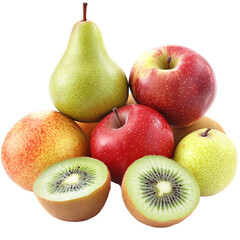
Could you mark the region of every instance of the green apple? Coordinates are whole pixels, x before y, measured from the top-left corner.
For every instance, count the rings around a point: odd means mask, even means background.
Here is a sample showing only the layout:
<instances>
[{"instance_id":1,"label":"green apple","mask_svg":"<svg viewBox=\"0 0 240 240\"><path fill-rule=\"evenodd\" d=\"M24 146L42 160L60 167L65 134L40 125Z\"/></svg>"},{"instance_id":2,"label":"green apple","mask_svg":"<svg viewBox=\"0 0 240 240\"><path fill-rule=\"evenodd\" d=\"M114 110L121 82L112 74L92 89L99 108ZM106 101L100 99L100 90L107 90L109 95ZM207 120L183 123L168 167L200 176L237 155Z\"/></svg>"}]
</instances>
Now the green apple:
<instances>
[{"instance_id":1,"label":"green apple","mask_svg":"<svg viewBox=\"0 0 240 240\"><path fill-rule=\"evenodd\" d=\"M237 151L235 146L231 140L223 133L217 130L204 128L193 132L183 138L176 148L174 155L174 160L189 170L193 174L197 181L199 185L201 193L201 196L208 196L213 195L221 191L227 187L230 183L235 175L237 164Z\"/></svg>"}]
</instances>

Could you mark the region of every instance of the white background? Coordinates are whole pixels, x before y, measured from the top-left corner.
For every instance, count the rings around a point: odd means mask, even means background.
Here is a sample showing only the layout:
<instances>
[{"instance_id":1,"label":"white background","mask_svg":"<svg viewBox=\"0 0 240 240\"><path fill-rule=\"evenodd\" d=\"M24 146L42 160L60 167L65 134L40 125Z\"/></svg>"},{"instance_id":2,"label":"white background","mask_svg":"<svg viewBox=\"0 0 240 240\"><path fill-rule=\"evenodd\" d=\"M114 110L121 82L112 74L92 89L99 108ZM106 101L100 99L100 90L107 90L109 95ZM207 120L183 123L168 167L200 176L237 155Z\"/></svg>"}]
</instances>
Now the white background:
<instances>
[{"instance_id":1,"label":"white background","mask_svg":"<svg viewBox=\"0 0 240 240\"><path fill-rule=\"evenodd\" d=\"M216 100L206 115L218 121L236 145L240 154L239 143L239 104L240 100L239 87L240 76L239 71L240 40L239 33L240 16L237 1L209 1L175 0L167 1L159 0L137 1L123 0L119 1L91 0L88 7L88 18L95 21L101 30L105 44L110 56L120 65L128 76L132 65L138 57L146 51L159 45L172 44L181 45L191 48L204 56L214 69L218 85L218 90ZM33 193L23 190L10 180L0 164L0 181L1 185L0 202L0 238L11 239L137 239L220 239L226 238L239 239L239 217L240 213L239 202L239 188L240 172L239 167L233 181L225 190L215 196L207 197L201 197L199 205L190 217L178 224L168 228L159 229L150 227L140 223L131 216L125 207L121 197L120 187L113 182L109 197L104 208L96 217L84 222L71 223L58 220L49 215L38 202ZM55 109L48 94L48 84L51 73L60 59L67 45L73 24L82 18L81 1L77 0L68 1L52 0L33 1L29 0L11 0L0 2L0 100L1 107L0 130L0 143L2 144L5 136L12 126L27 113L44 109Z\"/></svg>"}]
</instances>

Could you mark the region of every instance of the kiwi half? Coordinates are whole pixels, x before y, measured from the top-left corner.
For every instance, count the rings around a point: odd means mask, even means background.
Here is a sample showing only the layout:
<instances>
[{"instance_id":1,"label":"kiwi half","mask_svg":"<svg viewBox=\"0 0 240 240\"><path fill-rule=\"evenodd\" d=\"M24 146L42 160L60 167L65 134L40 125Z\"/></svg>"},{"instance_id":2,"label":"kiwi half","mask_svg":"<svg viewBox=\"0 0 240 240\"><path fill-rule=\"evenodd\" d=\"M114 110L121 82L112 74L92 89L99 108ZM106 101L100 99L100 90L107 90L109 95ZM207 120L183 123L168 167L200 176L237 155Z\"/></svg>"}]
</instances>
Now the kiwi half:
<instances>
[{"instance_id":1,"label":"kiwi half","mask_svg":"<svg viewBox=\"0 0 240 240\"><path fill-rule=\"evenodd\" d=\"M105 164L95 159L87 157L80 157L61 161L49 167L41 173L34 183L33 190L39 201L46 210L53 216L59 219L67 221L81 221L86 220L98 214L104 205L109 193L111 180L109 172Z\"/></svg>"},{"instance_id":2,"label":"kiwi half","mask_svg":"<svg viewBox=\"0 0 240 240\"><path fill-rule=\"evenodd\" d=\"M172 160L161 156L146 156L134 162L127 170L124 176L122 184L122 194L125 205L130 212L136 219L145 224L155 227L166 227L178 223L183 220L191 214L198 204L200 197L200 192L198 184L192 174L187 170Z\"/></svg>"}]
</instances>

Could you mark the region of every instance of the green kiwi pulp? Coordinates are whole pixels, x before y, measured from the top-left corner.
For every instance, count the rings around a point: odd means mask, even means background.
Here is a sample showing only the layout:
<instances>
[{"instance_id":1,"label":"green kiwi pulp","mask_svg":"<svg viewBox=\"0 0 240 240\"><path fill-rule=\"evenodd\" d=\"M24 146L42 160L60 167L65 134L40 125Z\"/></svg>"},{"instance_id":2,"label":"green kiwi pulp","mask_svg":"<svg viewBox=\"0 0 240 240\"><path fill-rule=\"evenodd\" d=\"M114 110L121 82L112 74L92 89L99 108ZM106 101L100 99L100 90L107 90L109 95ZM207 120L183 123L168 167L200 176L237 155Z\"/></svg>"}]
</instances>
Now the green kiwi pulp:
<instances>
[{"instance_id":1,"label":"green kiwi pulp","mask_svg":"<svg viewBox=\"0 0 240 240\"><path fill-rule=\"evenodd\" d=\"M79 166L69 169L68 170L68 166L66 166L66 169L62 169L62 172L58 173L52 177L51 182L48 183L49 191L49 192L53 193L58 192L62 192L77 191L89 186L94 183L95 176L96 174L93 169L89 169L89 170L85 169L86 166Z\"/></svg>"},{"instance_id":2,"label":"green kiwi pulp","mask_svg":"<svg viewBox=\"0 0 240 240\"><path fill-rule=\"evenodd\" d=\"M147 218L153 220L162 222L169 221L186 217L193 211L199 202L200 194L199 187L195 179L190 172L174 161L161 156L146 156L134 162L129 168L126 173L125 180L126 188L129 196L137 210L138 211Z\"/></svg>"},{"instance_id":3,"label":"green kiwi pulp","mask_svg":"<svg viewBox=\"0 0 240 240\"><path fill-rule=\"evenodd\" d=\"M81 197L88 195L95 190L105 183L108 175L108 171L106 166L101 162L92 158L84 157L79 158L75 158L62 161L53 165L49 167L44 171L43 171L34 184L33 189L36 194L42 198L49 200L60 201L64 201Z\"/></svg>"},{"instance_id":4,"label":"green kiwi pulp","mask_svg":"<svg viewBox=\"0 0 240 240\"><path fill-rule=\"evenodd\" d=\"M183 180L178 180L178 175L169 170L165 172L163 168L156 170L151 170L142 174L139 178L140 182L140 186L143 196L143 197L150 207L154 206L158 209L162 209L174 206L179 204L183 204L187 196L186 191L187 189L181 184Z\"/></svg>"}]
</instances>

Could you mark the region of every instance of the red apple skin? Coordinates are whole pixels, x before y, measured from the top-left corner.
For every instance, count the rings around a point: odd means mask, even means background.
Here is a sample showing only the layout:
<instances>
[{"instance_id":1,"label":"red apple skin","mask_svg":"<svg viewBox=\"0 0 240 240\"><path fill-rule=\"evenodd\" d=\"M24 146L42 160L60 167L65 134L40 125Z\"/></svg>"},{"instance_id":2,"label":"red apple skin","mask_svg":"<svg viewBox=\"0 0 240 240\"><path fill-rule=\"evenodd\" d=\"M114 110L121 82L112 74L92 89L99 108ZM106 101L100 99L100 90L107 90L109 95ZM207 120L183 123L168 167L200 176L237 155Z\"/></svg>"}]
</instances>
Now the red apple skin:
<instances>
[{"instance_id":1,"label":"red apple skin","mask_svg":"<svg viewBox=\"0 0 240 240\"><path fill-rule=\"evenodd\" d=\"M205 114L205 113L214 101L216 93L216 82L214 73L211 67L208 63L202 56L190 49L180 46L163 46L151 50L142 55L133 66L130 75L129 83L133 96L137 103L149 106L154 108L160 112L165 117L169 124L175 127L184 127L191 124ZM167 60L168 56L172 58L169 69L167 69Z\"/></svg>"},{"instance_id":2,"label":"red apple skin","mask_svg":"<svg viewBox=\"0 0 240 240\"><path fill-rule=\"evenodd\" d=\"M163 116L157 111L150 107L137 104L131 104L118 109L118 114L121 120L123 126L119 127L115 114L111 113L99 122L93 133L90 144L91 155L92 157L100 160L106 164L111 174L112 181L121 184L122 179L127 168L136 160L146 155L162 155L171 158L174 148L174 139L172 131L169 125Z\"/></svg>"}]
</instances>

